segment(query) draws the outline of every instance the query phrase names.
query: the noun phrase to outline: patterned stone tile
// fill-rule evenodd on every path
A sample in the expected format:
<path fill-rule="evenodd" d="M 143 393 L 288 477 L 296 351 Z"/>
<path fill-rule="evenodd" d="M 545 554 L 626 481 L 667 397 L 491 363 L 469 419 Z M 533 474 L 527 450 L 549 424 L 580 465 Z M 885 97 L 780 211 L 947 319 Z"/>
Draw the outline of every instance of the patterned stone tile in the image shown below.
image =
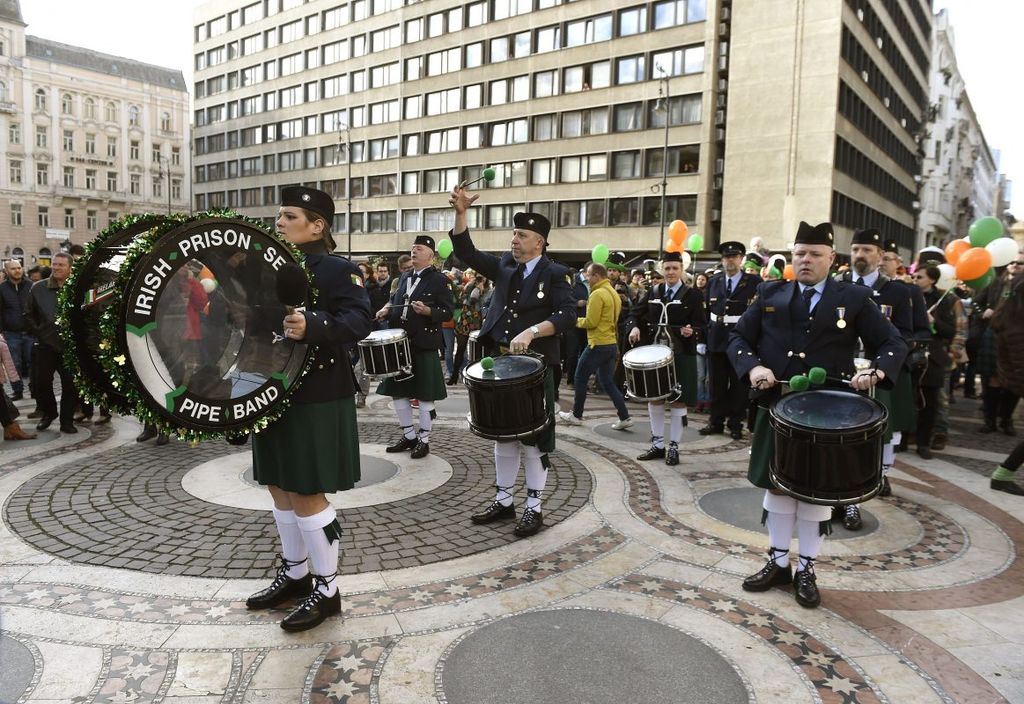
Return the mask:
<path fill-rule="evenodd" d="M 386 648 L 386 643 L 378 641 L 371 642 L 351 642 L 334 644 L 326 650 L 318 668 L 314 668 L 314 673 L 309 691 L 308 701 L 312 704 L 368 704 L 375 699 L 371 697 L 371 689 L 376 680 L 375 670 Z"/>
<path fill-rule="evenodd" d="M 93 701 L 97 704 L 119 704 L 130 702 L 141 704 L 160 701 L 164 696 L 173 678 L 173 674 L 176 667 L 176 656 L 175 652 L 122 650 L 115 650 L 110 655 L 108 667 L 101 681 L 100 689 Z"/>

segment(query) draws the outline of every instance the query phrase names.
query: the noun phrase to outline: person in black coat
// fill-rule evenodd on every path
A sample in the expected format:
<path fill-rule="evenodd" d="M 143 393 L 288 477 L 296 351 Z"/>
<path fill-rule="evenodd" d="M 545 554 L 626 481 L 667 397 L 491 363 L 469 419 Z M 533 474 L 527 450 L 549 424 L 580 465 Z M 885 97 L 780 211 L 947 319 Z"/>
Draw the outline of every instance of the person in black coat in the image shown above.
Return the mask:
<path fill-rule="evenodd" d="M 312 345 L 314 349 L 313 361 L 290 400 L 289 408 L 271 425 L 253 436 L 253 468 L 255 481 L 267 487 L 273 498 L 273 513 L 282 544 L 281 566 L 271 585 L 247 598 L 248 609 L 269 609 L 299 597 L 299 603 L 280 624 L 287 631 L 309 630 L 340 610 L 340 595 L 336 582 L 341 530 L 336 514 L 324 494 L 350 489 L 360 477 L 358 432 L 354 399 L 355 390 L 348 348 L 370 333 L 371 315 L 357 267 L 348 260 L 331 254 L 335 245 L 330 233 L 335 204 L 326 192 L 299 186 L 282 188 L 282 203 L 276 223 L 277 233 L 303 251 L 316 293 L 315 306 L 288 314 L 283 321 L 284 340 Z"/>
<path fill-rule="evenodd" d="M 739 377 L 748 377 L 752 387 L 766 391 L 797 374 L 805 374 L 813 367 L 823 367 L 829 377 L 847 379 L 853 389 L 866 390 L 881 382 L 889 387 L 898 374 L 908 347 L 896 328 L 882 314 L 867 287 L 835 281 L 828 274 L 835 257 L 831 223 L 822 223 L 813 227 L 801 221 L 795 240 L 793 263 L 796 281 L 771 281 L 760 284 L 755 303 L 749 307 L 731 333 L 728 353 Z M 769 560 L 763 569 L 742 582 L 746 591 L 764 591 L 774 586 L 796 581 L 795 598 L 802 607 L 815 607 L 821 602 L 813 566 L 823 539 L 822 525 L 827 527 L 832 507 L 807 503 L 777 492 L 769 477 L 769 460 L 774 450 L 774 436 L 768 424 L 768 411 L 761 407 L 756 421 L 747 478 L 756 486 L 766 489 L 763 503 L 770 540 Z M 871 369 L 858 372 L 853 363 L 861 339 L 876 349 Z M 795 576 L 790 566 L 789 547 L 795 526 L 798 534 L 800 563 Z"/>
<path fill-rule="evenodd" d="M 708 316 L 707 343 L 698 347 L 698 353 L 706 354 L 709 365 L 709 379 L 711 402 L 709 423 L 698 432 L 702 435 L 721 434 L 727 423 L 732 439 L 742 439 L 742 428 L 748 407 L 748 388 L 738 379 L 727 355 L 729 333 L 752 302 L 761 279 L 756 275 L 742 271 L 740 266 L 746 250 L 742 242 L 730 241 L 721 244 L 718 249 L 723 269 L 712 276 L 704 292 L 705 302 Z"/>
<path fill-rule="evenodd" d="M 455 256 L 494 282 L 493 293 L 478 337 L 487 355 L 506 348 L 513 354 L 522 354 L 528 350 L 544 357 L 547 368 L 545 376 L 545 404 L 549 425 L 532 438 L 510 442 L 495 442 L 496 496 L 483 511 L 472 516 L 474 523 L 483 524 L 516 517 L 512 493 L 519 471 L 521 455 L 525 454 L 527 502 L 514 531 L 518 537 L 534 535 L 543 525 L 541 494 L 547 483 L 548 453 L 554 451 L 555 369 L 560 363 L 559 334 L 575 327 L 577 316 L 567 268 L 549 259 L 545 254 L 550 228 L 548 220 L 541 214 L 521 212 L 515 214 L 510 250 L 499 256 L 478 251 L 470 238 L 466 213 L 480 195 L 469 195 L 461 185 L 451 192 L 450 201 L 455 211 L 455 223 L 451 235 Z"/>
<path fill-rule="evenodd" d="M 410 377 L 388 377 L 378 387 L 378 394 L 391 396 L 402 432 L 402 437 L 385 449 L 389 454 L 411 450 L 411 458 L 419 459 L 429 454 L 429 436 L 436 413 L 434 403 L 447 397 L 444 376 L 438 352 L 445 347 L 440 324 L 451 319 L 454 303 L 447 277 L 432 265 L 436 254 L 436 246 L 433 238 L 425 234 L 416 237 L 411 249 L 412 269 L 401 276 L 390 303 L 378 310 L 376 316 L 378 320 L 386 320 L 390 328 L 404 329 L 408 336 L 412 354 L 412 372 Z M 419 434 L 413 427 L 411 399 L 419 399 Z"/>
<path fill-rule="evenodd" d="M 920 388 L 923 401 L 917 424 L 917 454 L 924 459 L 932 459 L 931 445 L 941 401 L 940 394 L 944 386 L 950 363 L 950 345 L 956 333 L 955 297 L 934 287 L 942 274 L 937 266 L 918 267 L 913 275 L 915 282 L 922 291 L 933 333 L 930 343 L 927 365 L 920 380 Z"/>

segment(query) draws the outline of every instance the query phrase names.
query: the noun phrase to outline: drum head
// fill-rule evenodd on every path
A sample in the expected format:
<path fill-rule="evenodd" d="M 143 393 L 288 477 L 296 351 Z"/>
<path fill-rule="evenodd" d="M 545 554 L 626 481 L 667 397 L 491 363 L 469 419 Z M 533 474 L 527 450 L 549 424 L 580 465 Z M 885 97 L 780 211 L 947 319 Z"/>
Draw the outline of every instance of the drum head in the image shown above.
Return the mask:
<path fill-rule="evenodd" d="M 645 345 L 628 350 L 623 356 L 623 365 L 635 368 L 645 368 L 660 365 L 673 358 L 672 349 L 664 345 Z"/>
<path fill-rule="evenodd" d="M 536 357 L 522 355 L 506 355 L 493 358 L 494 364 L 492 370 L 485 370 L 480 361 L 469 366 L 463 375 L 473 381 L 505 381 L 519 379 L 534 375 L 544 369 L 544 362 Z"/>
<path fill-rule="evenodd" d="M 238 219 L 202 217 L 185 222 L 161 234 L 148 251 L 135 260 L 122 297 L 120 343 L 124 354 L 119 358 L 138 393 L 142 413 L 174 428 L 194 432 L 186 435 L 244 432 L 263 427 L 284 408 L 283 400 L 295 388 L 312 352 L 308 346 L 280 337 L 286 306 L 277 300 L 276 275 L 282 264 L 297 261 L 286 244 L 256 224 Z"/>
<path fill-rule="evenodd" d="M 362 342 L 372 345 L 386 344 L 399 341 L 407 337 L 407 333 L 404 329 L 394 328 L 395 329 L 374 330 Z"/>
<path fill-rule="evenodd" d="M 817 430 L 849 430 L 872 426 L 882 418 L 885 412 L 884 407 L 873 399 L 855 392 L 829 389 L 821 389 L 788 394 L 779 399 L 773 408 L 773 414 L 793 426 Z"/>

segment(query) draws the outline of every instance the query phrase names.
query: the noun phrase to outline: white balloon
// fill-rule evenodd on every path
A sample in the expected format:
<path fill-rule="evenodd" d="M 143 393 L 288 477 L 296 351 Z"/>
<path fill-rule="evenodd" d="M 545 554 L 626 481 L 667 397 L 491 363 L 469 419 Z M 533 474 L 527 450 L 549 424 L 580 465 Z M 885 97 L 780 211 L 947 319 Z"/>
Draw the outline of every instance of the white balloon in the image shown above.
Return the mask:
<path fill-rule="evenodd" d="M 208 278 L 201 280 L 201 284 L 204 290 L 207 294 L 211 293 L 217 288 L 217 283 L 215 279 Z"/>
<path fill-rule="evenodd" d="M 1018 253 L 1018 245 L 1014 239 L 1007 237 L 1001 237 L 989 243 L 986 247 L 992 257 L 992 267 L 999 267 L 1005 266 L 1015 259 Z"/>
<path fill-rule="evenodd" d="M 956 278 L 955 267 L 947 263 L 943 263 L 938 265 L 941 274 L 935 285 L 939 290 L 947 290 L 953 287 L 956 283 Z"/>
<path fill-rule="evenodd" d="M 684 251 L 680 254 L 682 255 L 682 268 L 685 270 L 690 268 L 692 261 L 691 255 L 688 251 Z"/>

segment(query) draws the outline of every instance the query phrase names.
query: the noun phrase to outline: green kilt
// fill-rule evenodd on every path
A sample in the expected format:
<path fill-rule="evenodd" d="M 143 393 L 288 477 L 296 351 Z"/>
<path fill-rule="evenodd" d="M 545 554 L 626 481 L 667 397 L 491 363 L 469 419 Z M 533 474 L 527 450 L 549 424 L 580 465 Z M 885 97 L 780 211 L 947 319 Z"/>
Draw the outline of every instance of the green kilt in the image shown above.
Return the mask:
<path fill-rule="evenodd" d="M 774 432 L 771 427 L 769 409 L 759 406 L 757 411 L 753 434 L 748 470 L 748 480 L 757 487 L 768 489 L 775 488 L 770 479 L 770 463 L 774 453 L 775 445 Z"/>
<path fill-rule="evenodd" d="M 889 390 L 876 388 L 876 399 L 885 406 L 889 413 L 889 417 L 883 442 L 889 442 L 893 432 L 912 432 L 916 429 L 917 415 L 913 395 L 913 387 L 909 372 L 905 371 L 898 377 L 893 389 Z"/>
<path fill-rule="evenodd" d="M 553 366 L 547 366 L 544 379 L 545 401 L 546 416 L 549 422 L 545 429 L 533 436 L 522 440 L 522 444 L 538 447 L 544 453 L 552 452 L 555 448 L 555 424 L 554 419 L 556 407 L 556 391 Z"/>
<path fill-rule="evenodd" d="M 408 378 L 390 377 L 381 382 L 377 390 L 377 394 L 400 398 L 417 399 L 423 401 L 437 401 L 447 398 L 446 386 L 440 359 L 437 350 L 412 350 L 412 376 Z"/>
<path fill-rule="evenodd" d="M 305 494 L 331 493 L 351 489 L 360 478 L 360 464 L 357 420 L 354 398 L 350 396 L 327 402 L 291 405 L 278 420 L 259 433 L 253 434 L 253 470 L 255 480 L 262 485 L 273 485 L 294 493 Z"/>
<path fill-rule="evenodd" d="M 690 355 L 679 353 L 674 356 L 674 364 L 677 383 L 681 385 L 682 391 L 680 400 L 689 406 L 694 406 L 697 402 L 697 359 L 695 355 Z"/>

